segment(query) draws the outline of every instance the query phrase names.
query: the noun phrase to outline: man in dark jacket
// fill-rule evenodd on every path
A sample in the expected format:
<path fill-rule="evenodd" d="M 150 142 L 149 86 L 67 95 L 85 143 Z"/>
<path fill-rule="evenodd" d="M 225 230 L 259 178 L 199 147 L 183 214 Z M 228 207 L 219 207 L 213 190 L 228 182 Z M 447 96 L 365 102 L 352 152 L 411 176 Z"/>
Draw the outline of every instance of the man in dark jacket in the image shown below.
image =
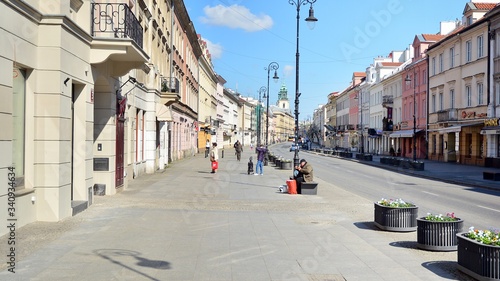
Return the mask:
<path fill-rule="evenodd" d="M 265 156 L 265 155 L 267 152 L 267 148 L 262 145 L 260 143 L 256 149 L 258 155 L 257 156 L 257 162 L 255 171 L 255 175 L 263 175 L 263 163 Z M 259 172 L 260 169 L 260 174 Z"/>
<path fill-rule="evenodd" d="M 235 151 L 236 157 L 237 155 L 237 160 L 240 161 L 241 159 L 241 153 L 243 149 L 242 150 L 242 145 L 239 141 L 238 139 L 234 145 Z"/>
<path fill-rule="evenodd" d="M 313 182 L 313 169 L 311 165 L 304 159 L 300 159 L 299 166 L 296 166 L 295 169 L 297 171 L 297 175 L 295 176 L 294 177 L 296 181 L 297 185 L 297 191 L 300 195 L 301 193 L 301 183 L 304 182 Z"/>

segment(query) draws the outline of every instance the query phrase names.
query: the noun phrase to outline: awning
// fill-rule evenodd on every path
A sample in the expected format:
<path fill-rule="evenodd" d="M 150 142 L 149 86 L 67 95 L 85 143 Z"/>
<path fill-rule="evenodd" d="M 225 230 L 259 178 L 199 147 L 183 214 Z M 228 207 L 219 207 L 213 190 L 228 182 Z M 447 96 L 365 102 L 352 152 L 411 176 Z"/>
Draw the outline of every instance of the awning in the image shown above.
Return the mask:
<path fill-rule="evenodd" d="M 488 126 L 490 127 L 485 127 L 481 130 L 480 134 L 485 135 L 499 135 L 500 133 L 500 126 Z"/>
<path fill-rule="evenodd" d="M 157 103 L 156 104 L 156 116 L 158 121 L 173 121 L 171 110 L 171 109 L 163 104 Z"/>
<path fill-rule="evenodd" d="M 398 138 L 413 137 L 413 134 L 414 130 L 412 129 L 410 130 L 402 130 L 394 132 L 389 135 L 389 138 Z M 415 132 L 417 133 L 423 130 L 420 129 L 417 129 Z"/>
<path fill-rule="evenodd" d="M 325 124 L 324 126 L 327 130 L 335 132 L 336 130 L 333 126 L 329 125 L 327 125 Z"/>
<path fill-rule="evenodd" d="M 481 122 L 470 123 L 468 124 L 453 125 L 448 127 L 433 129 L 429 129 L 428 132 L 437 132 L 440 134 L 449 133 L 460 132 L 462 127 L 475 126 L 473 125 L 483 124 L 482 120 Z"/>

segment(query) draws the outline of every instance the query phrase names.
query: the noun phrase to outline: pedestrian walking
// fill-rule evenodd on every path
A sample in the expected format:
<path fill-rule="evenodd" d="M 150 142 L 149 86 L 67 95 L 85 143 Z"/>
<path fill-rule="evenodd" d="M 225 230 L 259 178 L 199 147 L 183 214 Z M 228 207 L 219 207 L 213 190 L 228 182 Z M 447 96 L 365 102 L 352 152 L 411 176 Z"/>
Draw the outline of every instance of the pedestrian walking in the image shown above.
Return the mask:
<path fill-rule="evenodd" d="M 219 157 L 218 156 L 218 152 L 217 143 L 214 142 L 213 145 L 212 150 L 210 154 L 210 158 L 212 170 L 211 173 L 216 173 L 218 169 L 218 161 Z"/>
<path fill-rule="evenodd" d="M 210 148 L 211 144 L 210 146 L 210 141 L 208 138 L 206 141 L 205 159 L 206 158 L 209 156 Z"/>
<path fill-rule="evenodd" d="M 255 171 L 255 175 L 263 175 L 263 163 L 265 156 L 265 155 L 267 152 L 267 148 L 265 147 L 261 144 L 260 144 L 256 147 L 257 157 L 257 162 Z M 260 170 L 260 174 L 259 172 Z"/>
<path fill-rule="evenodd" d="M 234 145 L 235 151 L 235 153 L 238 161 L 242 160 L 241 159 L 241 154 L 243 150 L 241 143 L 240 143 L 238 139 Z"/>
<path fill-rule="evenodd" d="M 296 166 L 294 172 L 294 178 L 296 181 L 297 187 L 297 191 L 300 195 L 301 193 L 301 183 L 304 182 L 313 182 L 313 169 L 311 165 L 305 159 L 301 159 L 299 163 L 299 166 Z"/>

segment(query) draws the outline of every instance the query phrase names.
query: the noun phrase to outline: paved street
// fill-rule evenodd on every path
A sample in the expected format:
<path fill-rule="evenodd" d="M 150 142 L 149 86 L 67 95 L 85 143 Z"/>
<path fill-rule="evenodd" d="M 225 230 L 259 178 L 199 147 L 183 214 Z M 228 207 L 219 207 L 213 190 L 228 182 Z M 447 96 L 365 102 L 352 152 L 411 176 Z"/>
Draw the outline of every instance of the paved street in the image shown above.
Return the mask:
<path fill-rule="evenodd" d="M 211 174 L 209 161 L 203 154 L 174 163 L 164 172 L 139 178 L 131 182 L 128 189 L 114 196 L 94 197 L 94 204 L 84 212 L 58 223 L 33 223 L 17 231 L 18 246 L 17 251 L 18 261 L 15 274 L 8 272 L 4 263 L 0 280 L 219 280 L 251 281 L 316 280 L 473 280 L 456 270 L 456 252 L 429 252 L 416 249 L 416 232 L 398 233 L 379 231 L 373 224 L 373 202 L 356 196 L 318 178 L 319 191 L 317 196 L 291 195 L 278 192 L 278 186 L 282 185 L 292 172 L 265 166 L 263 176 L 247 175 L 247 159 L 253 154 L 245 147 L 241 162 L 236 161 L 233 149 L 227 149 L 217 174 Z M 4 259 L 7 242 L 4 236 L 0 242 Z M 457 167 L 446 166 L 457 174 Z"/>

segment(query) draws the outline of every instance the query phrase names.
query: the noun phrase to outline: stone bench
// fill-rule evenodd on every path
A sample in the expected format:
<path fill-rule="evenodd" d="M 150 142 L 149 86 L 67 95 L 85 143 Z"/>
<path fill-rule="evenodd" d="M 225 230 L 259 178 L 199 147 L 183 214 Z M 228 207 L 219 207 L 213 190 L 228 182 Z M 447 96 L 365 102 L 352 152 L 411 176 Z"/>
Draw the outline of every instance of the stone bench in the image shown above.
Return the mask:
<path fill-rule="evenodd" d="M 308 195 L 317 195 L 317 191 L 318 183 L 312 182 L 302 182 L 301 185 L 301 194 Z"/>
<path fill-rule="evenodd" d="M 499 172 L 493 171 L 483 171 L 483 179 L 487 180 L 500 181 L 500 170 Z"/>

